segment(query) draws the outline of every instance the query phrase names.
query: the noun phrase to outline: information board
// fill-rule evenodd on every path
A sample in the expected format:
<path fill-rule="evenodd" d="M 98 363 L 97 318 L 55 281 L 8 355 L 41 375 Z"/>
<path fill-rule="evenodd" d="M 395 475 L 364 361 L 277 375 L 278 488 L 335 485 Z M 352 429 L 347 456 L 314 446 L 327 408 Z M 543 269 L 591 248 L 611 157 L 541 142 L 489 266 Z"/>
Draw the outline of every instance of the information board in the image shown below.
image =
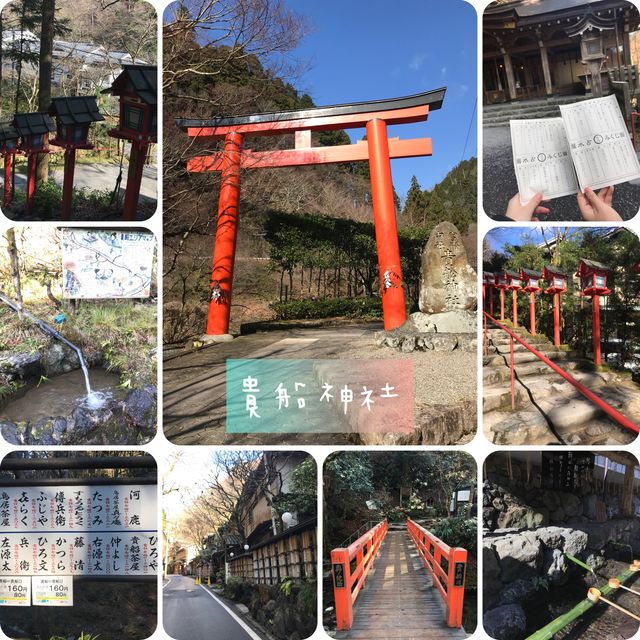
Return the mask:
<path fill-rule="evenodd" d="M 0 606 L 31 606 L 31 577 L 10 576 L 12 577 L 0 577 Z"/>
<path fill-rule="evenodd" d="M 144 298 L 150 296 L 155 241 L 152 232 L 64 228 L 62 238 L 63 254 L 62 258 L 64 293 L 66 299 Z"/>
<path fill-rule="evenodd" d="M 60 576 L 56 577 L 33 577 L 32 582 L 33 606 L 73 606 L 73 578 L 70 576 Z"/>
<path fill-rule="evenodd" d="M 0 576 L 85 575 L 156 575 L 158 566 L 158 541 L 155 485 L 131 485 L 104 486 L 81 485 L 64 487 L 41 486 L 0 489 Z"/>

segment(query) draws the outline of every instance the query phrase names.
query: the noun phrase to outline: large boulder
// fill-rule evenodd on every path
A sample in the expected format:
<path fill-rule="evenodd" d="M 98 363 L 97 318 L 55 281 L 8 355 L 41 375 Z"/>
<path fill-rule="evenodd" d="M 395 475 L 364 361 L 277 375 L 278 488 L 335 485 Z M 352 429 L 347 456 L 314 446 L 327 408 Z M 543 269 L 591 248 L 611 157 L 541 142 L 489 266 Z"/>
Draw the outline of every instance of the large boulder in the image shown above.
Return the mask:
<path fill-rule="evenodd" d="M 483 625 L 487 634 L 496 640 L 512 640 L 521 636 L 526 631 L 526 618 L 524 610 L 520 604 L 507 604 L 488 611 L 483 615 Z"/>
<path fill-rule="evenodd" d="M 506 583 L 511 582 L 518 578 L 530 578 L 538 574 L 542 562 L 543 550 L 541 542 L 533 531 L 518 533 L 494 540 L 492 544 L 498 558 L 501 569 L 501 580 Z"/>
<path fill-rule="evenodd" d="M 142 388 L 135 389 L 128 393 L 123 403 L 124 415 L 131 426 L 146 429 L 154 428 L 157 422 L 157 391 L 155 387 L 148 385 Z"/>
<path fill-rule="evenodd" d="M 71 371 L 80 367 L 79 359 L 77 354 L 74 350 L 60 342 L 54 341 L 47 348 L 43 350 L 41 358 L 41 364 L 44 375 L 51 377 L 63 374 Z"/>
<path fill-rule="evenodd" d="M 469 263 L 460 233 L 451 222 L 442 222 L 435 227 L 430 236 L 422 255 L 421 270 L 421 284 L 419 300 L 420 311 L 430 314 L 461 310 L 474 310 L 477 305 L 477 278 L 476 273 Z"/>
<path fill-rule="evenodd" d="M 452 311 L 446 311 L 439 313 L 427 314 L 419 312 L 411 314 L 410 320 L 419 332 L 460 333 L 476 333 L 477 329 L 477 318 L 476 314 L 461 310 L 456 310 Z"/>
<path fill-rule="evenodd" d="M 24 379 L 39 377 L 41 370 L 40 365 L 41 357 L 39 352 L 33 353 L 20 353 L 6 357 L 0 358 L 0 373 L 4 374 L 9 380 L 13 380 L 17 378 Z"/>

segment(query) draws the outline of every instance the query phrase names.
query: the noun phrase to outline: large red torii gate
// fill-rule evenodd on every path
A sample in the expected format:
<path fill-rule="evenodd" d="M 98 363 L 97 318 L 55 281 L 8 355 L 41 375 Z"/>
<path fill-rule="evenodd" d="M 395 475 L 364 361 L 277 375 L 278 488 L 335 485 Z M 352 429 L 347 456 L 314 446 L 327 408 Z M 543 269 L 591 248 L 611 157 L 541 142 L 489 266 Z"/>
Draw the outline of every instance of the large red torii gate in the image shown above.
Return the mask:
<path fill-rule="evenodd" d="M 210 155 L 191 158 L 186 165 L 189 172 L 221 171 L 221 180 L 207 327 L 206 334 L 212 336 L 228 335 L 237 233 L 241 169 L 269 168 L 360 161 L 369 160 L 376 241 L 380 276 L 380 286 L 385 330 L 392 329 L 404 324 L 406 316 L 391 174 L 390 159 L 432 155 L 431 138 L 401 140 L 387 137 L 387 125 L 426 121 L 430 112 L 442 108 L 446 87 L 402 98 L 346 104 L 293 111 L 267 113 L 207 120 L 179 119 L 175 123 L 190 136 L 207 140 L 224 139 L 224 150 Z M 357 128 L 366 127 L 367 140 L 348 145 L 312 147 L 311 132 Z M 295 141 L 293 149 L 256 152 L 243 149 L 244 136 L 270 136 L 294 133 Z"/>

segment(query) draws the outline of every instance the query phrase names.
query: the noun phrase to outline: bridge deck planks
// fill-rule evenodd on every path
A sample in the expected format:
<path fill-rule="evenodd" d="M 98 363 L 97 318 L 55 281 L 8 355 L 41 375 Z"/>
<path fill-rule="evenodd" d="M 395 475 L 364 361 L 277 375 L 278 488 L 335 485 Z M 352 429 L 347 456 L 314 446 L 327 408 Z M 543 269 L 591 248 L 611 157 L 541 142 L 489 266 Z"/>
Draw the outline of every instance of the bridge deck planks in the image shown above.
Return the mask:
<path fill-rule="evenodd" d="M 337 637 L 368 640 L 386 639 L 395 640 L 436 640 L 459 639 L 468 637 L 463 629 L 450 629 L 444 622 L 445 608 L 438 590 L 433 586 L 430 575 L 425 571 L 407 532 L 390 530 L 387 535 L 380 553 L 355 604 L 353 625 L 351 631 L 339 633 Z"/>

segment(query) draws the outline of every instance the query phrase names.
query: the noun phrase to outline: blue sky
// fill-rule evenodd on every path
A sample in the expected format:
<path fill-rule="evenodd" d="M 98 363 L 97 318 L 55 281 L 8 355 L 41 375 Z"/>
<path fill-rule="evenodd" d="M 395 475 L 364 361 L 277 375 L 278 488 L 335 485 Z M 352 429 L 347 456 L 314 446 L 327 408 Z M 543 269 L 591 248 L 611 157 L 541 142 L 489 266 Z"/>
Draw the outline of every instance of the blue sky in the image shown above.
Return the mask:
<path fill-rule="evenodd" d="M 527 240 L 532 241 L 537 244 L 544 241 L 542 233 L 539 227 L 530 227 L 526 228 L 518 227 L 499 227 L 489 231 L 486 235 L 486 239 L 490 248 L 502 252 L 506 244 L 515 245 L 520 245 L 525 244 Z M 555 228 L 547 227 L 547 239 L 553 238 Z M 571 235 L 587 227 L 568 227 Z M 600 227 L 603 232 L 609 231 L 610 227 Z"/>
<path fill-rule="evenodd" d="M 317 105 L 322 105 L 397 97 L 446 86 L 447 90 L 443 108 L 432 113 L 427 122 L 388 128 L 390 135 L 404 138 L 431 137 L 433 141 L 433 156 L 429 158 L 402 159 L 391 161 L 394 183 L 399 194 L 404 197 L 414 173 L 423 188 L 430 188 L 439 182 L 461 159 L 476 100 L 476 14 L 474 8 L 463 0 L 305 0 L 286 0 L 291 8 L 308 19 L 313 31 L 301 42 L 293 54 L 308 64 L 307 70 L 294 83 L 297 89 L 309 93 Z M 475 116 L 464 159 L 477 155 L 477 117 Z M 349 130 L 352 141 L 362 138 L 365 130 Z"/>

